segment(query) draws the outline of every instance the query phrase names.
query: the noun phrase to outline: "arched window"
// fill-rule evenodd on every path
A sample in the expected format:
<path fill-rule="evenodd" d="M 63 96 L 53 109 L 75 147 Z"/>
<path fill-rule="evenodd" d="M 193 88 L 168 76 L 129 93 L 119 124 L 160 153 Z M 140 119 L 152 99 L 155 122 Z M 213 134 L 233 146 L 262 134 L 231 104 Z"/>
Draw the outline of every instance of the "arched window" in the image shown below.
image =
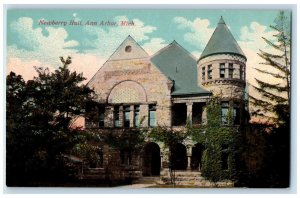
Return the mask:
<path fill-rule="evenodd" d="M 108 103 L 137 103 L 146 102 L 147 98 L 146 95 L 144 88 L 138 83 L 133 81 L 125 81 L 116 85 L 111 91 L 108 97 Z"/>

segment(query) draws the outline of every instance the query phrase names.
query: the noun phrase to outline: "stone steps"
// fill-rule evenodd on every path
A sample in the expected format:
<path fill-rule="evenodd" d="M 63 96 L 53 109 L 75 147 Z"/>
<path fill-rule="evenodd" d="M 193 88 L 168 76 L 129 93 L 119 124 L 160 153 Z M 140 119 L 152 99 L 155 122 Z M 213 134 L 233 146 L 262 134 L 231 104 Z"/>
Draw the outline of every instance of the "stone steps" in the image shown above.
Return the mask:
<path fill-rule="evenodd" d="M 233 187 L 233 183 L 230 181 L 223 181 L 214 183 L 207 180 L 203 177 L 201 176 L 201 172 L 197 171 L 185 171 L 177 170 L 179 171 L 175 171 L 175 184 L 178 185 L 190 185 L 202 187 Z M 169 170 L 163 170 L 161 173 L 161 178 L 158 183 L 159 184 L 164 185 L 164 184 L 168 185 L 172 184 L 171 181 Z"/>

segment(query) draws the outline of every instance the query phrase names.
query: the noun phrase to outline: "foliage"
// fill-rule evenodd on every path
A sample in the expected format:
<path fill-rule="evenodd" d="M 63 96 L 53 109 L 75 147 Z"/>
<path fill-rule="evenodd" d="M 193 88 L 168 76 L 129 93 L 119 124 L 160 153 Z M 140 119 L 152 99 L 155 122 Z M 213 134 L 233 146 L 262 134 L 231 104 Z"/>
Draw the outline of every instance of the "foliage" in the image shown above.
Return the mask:
<path fill-rule="evenodd" d="M 149 138 L 151 138 L 155 141 L 164 143 L 164 146 L 171 147 L 171 146 L 176 144 L 177 143 L 181 143 L 186 139 L 188 134 L 184 132 L 181 130 L 175 130 L 171 128 L 167 127 L 160 126 L 153 128 L 149 134 Z"/>
<path fill-rule="evenodd" d="M 266 154 L 262 159 L 264 163 L 262 170 L 260 173 L 265 181 L 264 186 L 275 187 L 289 187 L 289 181 L 290 149 L 290 96 L 291 64 L 290 60 L 291 56 L 291 50 L 290 17 L 288 12 L 280 11 L 274 21 L 274 24 L 269 27 L 275 31 L 274 37 L 275 41 L 273 41 L 263 38 L 270 47 L 270 52 L 261 51 L 257 54 L 265 61 L 262 64 L 264 68 L 256 68 L 257 71 L 268 76 L 268 78 L 276 79 L 279 83 L 273 84 L 264 80 L 256 79 L 258 86 L 253 86 L 258 93 L 260 97 L 250 96 L 250 102 L 258 108 L 252 115 L 269 118 L 275 126 L 270 130 L 269 135 L 264 137 L 264 142 L 263 149 Z M 250 178 L 256 184 L 261 178 L 254 177 Z M 275 116 L 268 117 L 265 113 L 271 113 Z M 260 126 L 264 130 L 268 129 L 268 126 Z M 259 154 L 259 151 L 254 154 Z"/>
<path fill-rule="evenodd" d="M 102 134 L 103 141 L 106 145 L 107 144 L 113 148 L 120 150 L 118 151 L 125 150 L 132 150 L 132 151 L 141 149 L 144 146 L 146 134 L 147 134 L 147 130 L 146 129 L 134 128 L 127 128 L 129 129 L 124 128 L 124 129 L 115 130 L 117 131 L 111 130 L 107 131 Z"/>
<path fill-rule="evenodd" d="M 90 100 L 92 91 L 84 85 L 80 85 L 85 78 L 75 72 L 70 72 L 68 66 L 71 62 L 70 56 L 65 60 L 61 58 L 63 65 L 53 72 L 55 73 L 50 73 L 48 69 L 35 68 L 39 75 L 32 80 L 25 82 L 21 76 L 11 72 L 7 77 L 7 98 L 6 102 L 7 114 L 7 181 L 7 185 L 22 179 L 25 181 L 36 178 L 43 178 L 51 180 L 51 178 L 62 178 L 69 173 L 62 173 L 61 170 L 67 170 L 60 167 L 68 164 L 58 162 L 64 160 L 64 155 L 69 153 L 72 148 L 79 140 L 78 135 L 80 131 L 69 127 L 72 120 L 75 116 L 81 115 L 84 111 L 86 101 Z"/>
<path fill-rule="evenodd" d="M 263 37 L 264 41 L 271 47 L 272 52 L 267 52 L 260 50 L 261 51 L 257 54 L 265 61 L 261 63 L 262 67 L 255 69 L 261 73 L 267 75 L 271 78 L 276 80 L 280 83 L 272 83 L 262 80 L 255 78 L 258 86 L 252 85 L 257 93 L 258 92 L 261 97 L 250 96 L 250 101 L 257 109 L 253 113 L 254 116 L 258 116 L 266 118 L 272 121 L 278 125 L 282 125 L 289 124 L 290 104 L 290 47 L 291 43 L 290 30 L 290 18 L 285 12 L 280 11 L 274 22 L 276 24 L 269 27 L 277 33 L 274 35 L 275 41 L 269 40 Z M 284 112 L 285 117 L 282 117 L 282 112 Z M 270 116 L 265 113 L 272 113 Z"/>
<path fill-rule="evenodd" d="M 206 105 L 207 117 L 207 124 L 204 124 L 196 128 L 191 126 L 188 129 L 188 133 L 192 138 L 196 142 L 203 144 L 206 148 L 203 154 L 202 159 L 202 175 L 206 178 L 214 182 L 220 181 L 225 179 L 229 179 L 234 180 L 238 179 L 238 171 L 237 167 L 239 163 L 237 160 L 240 152 L 238 145 L 241 143 L 241 136 L 239 128 L 235 126 L 222 124 L 221 119 L 221 102 L 220 98 L 214 97 L 209 100 Z M 222 155 L 228 156 L 228 167 L 222 167 L 223 162 Z M 231 113 L 228 113 L 227 118 L 230 124 L 231 117 Z"/>
<path fill-rule="evenodd" d="M 100 134 L 93 131 L 88 131 L 84 130 L 86 131 L 80 131 L 76 137 L 77 139 L 76 143 L 71 150 L 69 154 L 79 157 L 90 164 L 97 164 L 101 162 L 100 156 L 100 152 L 103 152 L 103 148 L 102 146 L 103 140 Z"/>

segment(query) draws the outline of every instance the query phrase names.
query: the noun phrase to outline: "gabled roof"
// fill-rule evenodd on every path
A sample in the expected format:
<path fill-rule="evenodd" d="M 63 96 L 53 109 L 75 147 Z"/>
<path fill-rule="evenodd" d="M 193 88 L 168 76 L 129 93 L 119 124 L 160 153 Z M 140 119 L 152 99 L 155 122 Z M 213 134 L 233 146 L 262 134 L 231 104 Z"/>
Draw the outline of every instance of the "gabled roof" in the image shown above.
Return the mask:
<path fill-rule="evenodd" d="M 245 58 L 247 57 L 245 55 L 229 30 L 222 17 L 220 19 L 217 27 L 213 33 L 210 39 L 201 55 L 199 60 L 200 60 L 208 56 L 216 54 L 222 54 L 226 53 L 239 55 Z"/>
<path fill-rule="evenodd" d="M 170 79 L 174 81 L 175 86 L 172 94 L 173 96 L 180 95 L 210 95 L 210 92 L 201 87 L 198 86 L 197 79 L 197 62 L 195 58 L 186 50 L 175 41 L 159 51 L 151 57 L 151 62 L 160 69 L 161 72 Z"/>
<path fill-rule="evenodd" d="M 144 58 L 148 58 L 149 56 L 143 48 L 129 35 L 120 45 L 113 54 L 109 57 L 108 61 L 120 60 L 129 59 L 135 59 Z"/>

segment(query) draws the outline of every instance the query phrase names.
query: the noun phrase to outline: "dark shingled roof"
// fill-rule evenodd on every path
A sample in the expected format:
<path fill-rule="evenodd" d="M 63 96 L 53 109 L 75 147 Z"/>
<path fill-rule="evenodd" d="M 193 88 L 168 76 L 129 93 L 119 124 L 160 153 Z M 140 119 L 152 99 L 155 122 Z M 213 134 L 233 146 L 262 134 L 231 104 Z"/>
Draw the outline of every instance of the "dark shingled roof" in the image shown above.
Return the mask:
<path fill-rule="evenodd" d="M 246 59 L 245 55 L 229 30 L 222 17 L 221 17 L 219 21 L 218 25 L 210 39 L 204 50 L 201 55 L 199 60 L 200 60 L 208 56 L 216 54 L 222 54 L 226 53 L 239 55 L 245 58 Z"/>
<path fill-rule="evenodd" d="M 197 62 L 195 58 L 186 50 L 175 41 L 174 41 L 166 47 L 157 52 L 151 59 L 152 63 L 158 67 L 162 73 L 175 82 L 175 86 L 171 96 L 192 95 L 210 95 L 210 92 L 201 87 L 197 86 Z"/>

